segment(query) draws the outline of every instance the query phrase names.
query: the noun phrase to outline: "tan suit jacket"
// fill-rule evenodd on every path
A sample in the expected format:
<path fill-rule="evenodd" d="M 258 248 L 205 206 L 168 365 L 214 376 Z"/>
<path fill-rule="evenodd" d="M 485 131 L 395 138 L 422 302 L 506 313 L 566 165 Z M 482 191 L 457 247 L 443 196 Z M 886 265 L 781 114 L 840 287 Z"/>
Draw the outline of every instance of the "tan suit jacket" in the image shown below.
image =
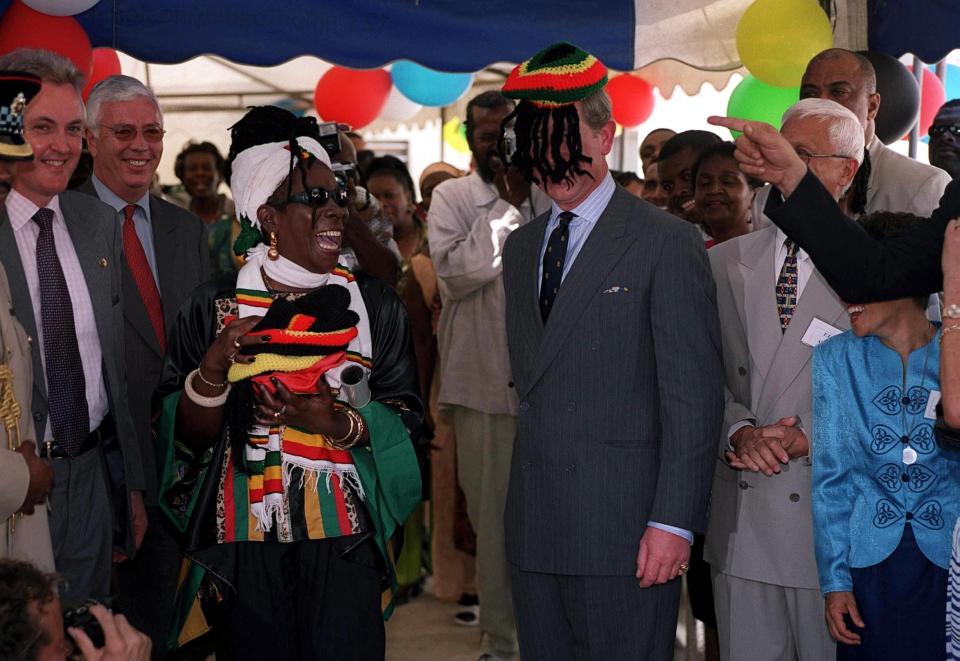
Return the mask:
<path fill-rule="evenodd" d="M 714 247 L 708 252 L 717 286 L 718 311 L 720 316 L 727 397 L 714 480 L 709 523 L 706 536 L 705 559 L 718 571 L 745 579 L 787 587 L 818 589 L 812 532 L 811 489 L 812 469 L 807 458 L 793 459 L 778 476 L 731 469 L 723 458 L 731 425 L 743 420 L 753 420 L 758 425 L 774 424 L 782 417 L 798 415 L 809 436 L 812 423 L 811 348 L 800 341 L 815 317 L 844 331 L 849 327 L 845 308 L 815 269 L 808 280 L 786 333 L 782 333 L 775 298 L 775 269 L 776 227 L 770 226 Z"/>
<path fill-rule="evenodd" d="M 0 514 L 0 557 L 11 557 L 29 561 L 42 570 L 54 571 L 54 562 L 46 508 L 38 507 L 33 515 L 17 517 L 13 534 L 9 532 L 9 520 L 20 507 L 26 496 L 30 477 L 26 462 L 21 455 L 9 449 L 8 431 L 0 431 Z M 36 440 L 30 410 L 33 382 L 31 348 L 31 340 L 15 317 L 6 273 L 0 265 L 0 361 L 9 365 L 13 373 L 14 394 L 21 407 L 19 422 L 20 440 Z"/>

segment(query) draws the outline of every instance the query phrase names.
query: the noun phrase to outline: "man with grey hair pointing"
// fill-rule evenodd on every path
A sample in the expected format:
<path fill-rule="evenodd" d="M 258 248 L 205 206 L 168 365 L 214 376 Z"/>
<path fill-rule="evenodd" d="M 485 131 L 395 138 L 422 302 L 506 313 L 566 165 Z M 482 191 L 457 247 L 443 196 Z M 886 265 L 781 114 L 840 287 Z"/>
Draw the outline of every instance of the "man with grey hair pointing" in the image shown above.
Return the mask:
<path fill-rule="evenodd" d="M 810 450 L 808 432 L 812 423 L 811 358 L 813 344 L 849 327 L 845 307 L 818 272 L 808 254 L 772 224 L 718 246 L 708 252 L 717 288 L 727 395 L 712 494 L 712 503 L 704 556 L 711 566 L 722 659 L 796 659 L 806 661 L 833 659 L 836 653 L 824 619 L 824 603 L 820 596 L 813 540 Z M 782 134 L 835 201 L 850 187 L 863 156 L 864 134 L 857 117 L 849 109 L 826 99 L 805 99 L 793 105 L 784 115 Z"/>
<path fill-rule="evenodd" d="M 158 505 L 158 485 L 162 467 L 157 465 L 151 430 L 151 398 L 158 380 L 165 350 L 167 334 L 175 314 L 189 292 L 208 277 L 208 253 L 202 223 L 196 216 L 148 192 L 163 151 L 163 116 L 154 93 L 135 78 L 116 74 L 95 85 L 88 98 L 85 127 L 88 146 L 94 161 L 92 177 L 77 190 L 96 197 L 114 209 L 122 240 L 123 330 L 127 373 L 127 394 L 147 483 L 144 496 L 149 527 L 138 557 L 121 562 L 116 567 L 118 605 L 134 625 L 152 637 L 154 650 L 162 651 L 172 612 L 180 556 L 168 521 L 163 518 Z"/>

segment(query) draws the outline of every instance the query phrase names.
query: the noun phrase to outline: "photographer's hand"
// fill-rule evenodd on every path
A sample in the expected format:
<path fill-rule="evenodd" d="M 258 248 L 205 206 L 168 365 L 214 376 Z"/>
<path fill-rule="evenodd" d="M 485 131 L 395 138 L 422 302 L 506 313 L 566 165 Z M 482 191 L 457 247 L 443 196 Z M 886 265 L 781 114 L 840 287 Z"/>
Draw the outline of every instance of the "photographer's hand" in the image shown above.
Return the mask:
<path fill-rule="evenodd" d="M 149 637 L 132 627 L 123 615 L 114 615 L 102 605 L 96 604 L 89 609 L 103 628 L 105 643 L 103 648 L 95 648 L 87 634 L 78 628 L 72 627 L 67 630 L 75 641 L 85 660 L 90 661 L 149 661 L 151 651 L 151 642 Z"/>

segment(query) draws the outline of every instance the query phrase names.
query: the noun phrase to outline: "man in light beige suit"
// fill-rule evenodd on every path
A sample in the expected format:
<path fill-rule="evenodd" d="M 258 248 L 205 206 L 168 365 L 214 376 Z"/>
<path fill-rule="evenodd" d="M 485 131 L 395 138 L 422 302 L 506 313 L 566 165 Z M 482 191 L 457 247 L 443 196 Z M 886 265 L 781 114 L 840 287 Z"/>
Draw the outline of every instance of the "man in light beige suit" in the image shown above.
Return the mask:
<path fill-rule="evenodd" d="M 812 423 L 811 360 L 813 345 L 849 327 L 844 307 L 809 260 L 776 226 L 769 226 L 715 247 L 708 253 L 717 286 L 727 392 L 724 431 L 720 440 L 705 555 L 712 568 L 721 652 L 724 661 L 824 661 L 835 658 L 835 647 L 827 629 L 818 584 L 812 536 L 810 447 L 806 432 Z M 830 100 L 809 99 L 798 102 L 785 113 L 782 132 L 836 200 L 853 180 L 863 155 L 863 133 L 855 114 Z"/>

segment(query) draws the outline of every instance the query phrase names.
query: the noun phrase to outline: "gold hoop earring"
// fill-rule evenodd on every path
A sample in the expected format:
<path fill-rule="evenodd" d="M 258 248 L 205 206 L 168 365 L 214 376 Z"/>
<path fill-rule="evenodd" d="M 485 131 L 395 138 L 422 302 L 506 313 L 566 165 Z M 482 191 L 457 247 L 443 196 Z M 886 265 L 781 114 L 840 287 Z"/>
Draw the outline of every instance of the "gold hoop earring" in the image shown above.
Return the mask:
<path fill-rule="evenodd" d="M 280 256 L 278 248 L 278 241 L 276 232 L 270 232 L 270 245 L 267 254 L 268 259 L 272 261 L 276 261 Z"/>

